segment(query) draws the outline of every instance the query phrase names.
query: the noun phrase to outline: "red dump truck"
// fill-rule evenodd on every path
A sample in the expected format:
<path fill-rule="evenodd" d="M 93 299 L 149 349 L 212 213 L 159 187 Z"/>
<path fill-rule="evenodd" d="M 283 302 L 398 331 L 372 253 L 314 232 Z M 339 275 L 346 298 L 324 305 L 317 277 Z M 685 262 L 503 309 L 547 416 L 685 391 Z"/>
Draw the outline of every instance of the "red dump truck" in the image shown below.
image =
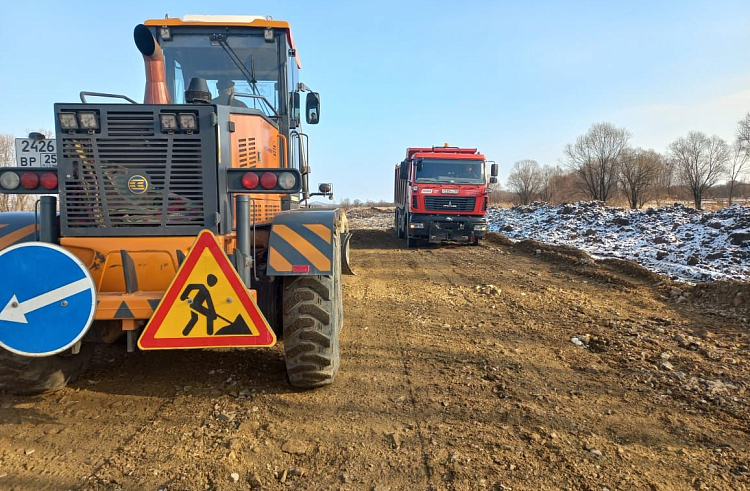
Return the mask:
<path fill-rule="evenodd" d="M 485 234 L 487 227 L 485 215 L 489 203 L 488 184 L 497 182 L 498 165 L 486 160 L 484 155 L 475 149 L 446 146 L 440 147 L 411 147 L 406 149 L 406 158 L 395 167 L 395 229 L 398 237 L 406 239 L 407 247 L 415 247 L 420 240 L 436 243 L 447 241 L 465 242 L 476 245 Z"/>

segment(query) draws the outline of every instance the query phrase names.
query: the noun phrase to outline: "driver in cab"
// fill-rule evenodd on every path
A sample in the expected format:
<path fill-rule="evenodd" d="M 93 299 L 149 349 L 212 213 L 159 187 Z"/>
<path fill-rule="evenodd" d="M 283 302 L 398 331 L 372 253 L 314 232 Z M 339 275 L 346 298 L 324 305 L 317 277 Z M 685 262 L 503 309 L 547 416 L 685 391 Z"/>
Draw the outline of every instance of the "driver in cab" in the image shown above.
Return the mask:
<path fill-rule="evenodd" d="M 218 96 L 210 101 L 214 104 L 229 105 L 230 98 L 234 92 L 234 81 L 228 78 L 220 78 L 216 85 L 219 92 Z M 231 106 L 236 107 L 246 108 L 249 106 L 233 97 L 231 102 Z"/>

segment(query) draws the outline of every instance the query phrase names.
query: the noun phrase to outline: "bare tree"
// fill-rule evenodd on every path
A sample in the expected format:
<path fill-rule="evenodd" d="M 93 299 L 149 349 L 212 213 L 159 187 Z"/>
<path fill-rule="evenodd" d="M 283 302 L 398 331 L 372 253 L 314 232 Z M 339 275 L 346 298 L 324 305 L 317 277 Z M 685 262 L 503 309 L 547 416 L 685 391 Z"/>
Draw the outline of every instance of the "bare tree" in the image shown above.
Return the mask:
<path fill-rule="evenodd" d="M 701 132 L 691 132 L 685 137 L 680 138 L 668 146 L 670 154 L 675 161 L 676 168 L 680 182 L 688 188 L 692 195 L 696 209 L 702 209 L 702 200 L 705 192 L 718 182 L 722 174 L 726 173 L 726 167 L 730 152 L 729 147 L 725 141 L 717 136 L 709 137 Z"/>
<path fill-rule="evenodd" d="M 36 195 L 22 194 L 8 194 L 0 193 L 0 212 L 30 210 L 32 210 L 36 199 Z M 0 134 L 0 166 L 15 166 L 15 137 L 10 134 Z"/>
<path fill-rule="evenodd" d="M 657 203 L 660 203 L 660 198 L 664 192 L 668 200 L 672 193 L 672 186 L 674 185 L 675 177 L 675 170 L 676 164 L 673 158 L 662 156 L 659 168 L 656 177 L 656 188 L 657 186 L 656 195 Z"/>
<path fill-rule="evenodd" d="M 747 151 L 750 151 L 750 111 L 738 124 L 736 139 Z"/>
<path fill-rule="evenodd" d="M 536 161 L 527 159 L 516 162 L 508 178 L 507 185 L 510 191 L 514 192 L 518 197 L 520 204 L 525 205 L 530 203 L 537 193 L 541 185 L 541 170 L 539 165 Z"/>
<path fill-rule="evenodd" d="M 504 198 L 506 193 L 502 190 L 502 184 L 498 181 L 499 182 L 490 184 L 488 188 L 489 200 L 490 203 L 496 205 L 505 202 Z"/>
<path fill-rule="evenodd" d="M 622 189 L 628 200 L 629 205 L 631 209 L 636 209 L 641 208 L 649 197 L 649 193 L 654 186 L 658 172 L 660 168 L 662 158 L 660 154 L 652 150 L 645 150 L 640 149 L 627 149 L 623 152 L 620 161 L 620 167 L 619 176 Z"/>
<path fill-rule="evenodd" d="M 14 137 L 9 134 L 0 134 L 0 166 L 12 166 L 14 159 Z M 13 195 L 0 193 L 0 212 L 10 211 L 14 209 L 15 200 Z"/>
<path fill-rule="evenodd" d="M 617 184 L 617 176 L 619 169 L 619 162 L 622 152 L 626 148 L 631 135 L 628 131 L 605 122 L 592 125 L 586 134 L 578 137 L 575 144 L 566 145 L 564 152 L 568 160 L 568 164 L 578 177 L 583 190 L 591 199 L 605 201 L 610 197 Z"/>
<path fill-rule="evenodd" d="M 729 205 L 732 205 L 736 184 L 740 176 L 745 170 L 745 168 L 750 160 L 750 147 L 745 145 L 739 138 L 732 144 L 731 152 L 728 164 L 729 183 L 729 189 L 728 193 Z"/>
<path fill-rule="evenodd" d="M 551 203 L 556 195 L 557 189 L 557 179 L 555 179 L 563 174 L 562 169 L 558 166 L 544 165 L 541 169 L 540 176 L 539 199 L 544 202 Z"/>
<path fill-rule="evenodd" d="M 8 134 L 0 134 L 0 166 L 13 166 L 15 158 L 15 139 L 12 135 Z"/>

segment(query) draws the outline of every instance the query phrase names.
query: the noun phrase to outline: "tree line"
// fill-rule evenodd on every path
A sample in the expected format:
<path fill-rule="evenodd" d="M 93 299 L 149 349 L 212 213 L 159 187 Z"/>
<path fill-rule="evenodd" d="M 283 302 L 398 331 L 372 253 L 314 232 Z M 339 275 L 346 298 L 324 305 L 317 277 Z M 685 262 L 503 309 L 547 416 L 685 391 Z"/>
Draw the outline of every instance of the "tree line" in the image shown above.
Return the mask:
<path fill-rule="evenodd" d="M 606 202 L 618 198 L 624 198 L 632 209 L 640 208 L 649 200 L 671 199 L 675 193 L 689 196 L 697 209 L 702 209 L 703 201 L 709 190 L 719 191 L 718 183 L 725 179 L 722 191 L 731 205 L 741 189 L 747 194 L 748 185 L 742 181 L 750 167 L 750 112 L 738 124 L 734 140 L 730 144 L 717 136 L 709 136 L 702 132 L 692 131 L 671 143 L 664 153 L 630 146 L 631 133 L 606 122 L 594 124 L 585 134 L 578 137 L 575 142 L 564 146 L 564 165 L 539 165 L 538 161 L 526 159 L 515 163 L 507 181 L 507 187 L 515 203 L 526 204 L 536 200 L 552 203 L 570 201 L 581 198 Z M 495 189 L 493 202 L 502 199 L 502 191 Z"/>

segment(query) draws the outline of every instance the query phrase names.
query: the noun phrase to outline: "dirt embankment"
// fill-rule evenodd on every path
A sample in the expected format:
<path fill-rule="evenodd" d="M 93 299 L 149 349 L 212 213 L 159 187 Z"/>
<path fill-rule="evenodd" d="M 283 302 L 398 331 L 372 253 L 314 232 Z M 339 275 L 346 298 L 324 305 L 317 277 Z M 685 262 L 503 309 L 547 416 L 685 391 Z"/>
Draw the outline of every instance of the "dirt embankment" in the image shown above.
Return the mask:
<path fill-rule="evenodd" d="M 750 419 L 747 390 L 750 379 L 748 312 L 725 302 L 712 303 L 710 294 L 673 294 L 673 286 L 610 264 L 597 264 L 568 251 L 488 240 L 479 247 L 447 246 L 409 250 L 386 230 L 357 230 L 353 240 L 352 263 L 359 276 L 344 278 L 345 327 L 342 333 L 342 369 L 333 387 L 309 392 L 293 391 L 286 382 L 281 349 L 125 354 L 123 345 L 101 348 L 91 369 L 74 385 L 56 393 L 34 397 L 3 397 L 0 401 L 0 489 L 164 490 L 593 490 L 750 490 Z"/>

